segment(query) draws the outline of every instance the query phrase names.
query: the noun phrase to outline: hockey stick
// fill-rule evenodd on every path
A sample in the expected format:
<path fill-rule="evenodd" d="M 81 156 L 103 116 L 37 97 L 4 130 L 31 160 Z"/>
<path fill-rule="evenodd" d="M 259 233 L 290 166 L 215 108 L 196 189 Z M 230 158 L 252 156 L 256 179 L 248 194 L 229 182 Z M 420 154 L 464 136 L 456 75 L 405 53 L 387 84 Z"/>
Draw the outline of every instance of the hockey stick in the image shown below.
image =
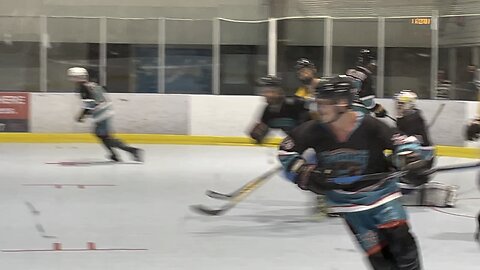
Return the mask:
<path fill-rule="evenodd" d="M 443 110 L 444 106 L 445 108 L 446 103 L 442 103 L 438 108 L 434 116 L 430 122 L 427 126 L 427 128 L 430 128 L 436 121 L 438 117 Z"/>
<path fill-rule="evenodd" d="M 265 181 L 271 177 L 273 175 L 282 169 L 281 165 L 278 167 L 274 168 L 266 172 L 260 176 L 250 181 L 238 189 L 232 192 L 227 194 L 223 193 L 220 193 L 212 190 L 208 190 L 206 191 L 206 195 L 210 197 L 215 199 L 226 200 L 230 200 L 235 197 L 245 192 L 258 187 Z"/>
<path fill-rule="evenodd" d="M 385 116 L 395 122 L 397 122 L 397 120 L 391 116 L 387 114 L 386 116 L 385 114 Z"/>
<path fill-rule="evenodd" d="M 223 194 L 212 191 L 207 191 L 207 195 L 209 196 L 213 194 L 219 194 L 218 197 L 226 198 L 230 201 L 225 205 L 218 209 L 210 209 L 205 207 L 201 205 L 192 205 L 191 208 L 194 211 L 202 214 L 211 215 L 220 215 L 232 208 L 250 194 L 257 189 L 269 179 L 273 175 L 282 169 L 283 167 L 279 166 L 272 169 L 268 171 L 262 175 L 250 181 L 239 189 L 229 194 Z"/>
<path fill-rule="evenodd" d="M 373 173 L 375 174 L 361 175 L 355 176 L 341 177 L 329 179 L 330 182 L 337 184 L 346 185 L 351 184 L 357 182 L 362 182 L 376 180 L 387 180 L 393 178 L 401 177 L 407 175 L 409 171 L 395 171 L 397 172 Z M 453 165 L 441 166 L 430 169 L 423 172 L 422 175 L 429 175 L 440 172 L 468 169 L 476 168 L 480 168 L 480 161 L 475 163 L 470 163 L 458 165 Z"/>
<path fill-rule="evenodd" d="M 386 180 L 401 177 L 406 175 L 409 171 L 398 171 L 394 172 L 376 173 L 372 174 L 355 176 L 346 177 L 332 178 L 328 180 L 333 183 L 342 185 L 346 185 L 361 181 L 362 182 L 366 181 L 379 180 Z M 229 210 L 234 207 L 240 202 L 254 190 L 256 189 L 254 185 L 253 188 L 247 189 L 243 192 L 234 197 L 226 204 L 217 209 L 213 209 L 206 207 L 202 205 L 192 205 L 191 208 L 194 211 L 201 214 L 213 216 L 218 216 L 223 214 Z M 437 172 L 458 170 L 474 168 L 480 167 L 480 162 L 467 164 L 436 167 L 428 170 L 422 174 L 429 175 Z"/>

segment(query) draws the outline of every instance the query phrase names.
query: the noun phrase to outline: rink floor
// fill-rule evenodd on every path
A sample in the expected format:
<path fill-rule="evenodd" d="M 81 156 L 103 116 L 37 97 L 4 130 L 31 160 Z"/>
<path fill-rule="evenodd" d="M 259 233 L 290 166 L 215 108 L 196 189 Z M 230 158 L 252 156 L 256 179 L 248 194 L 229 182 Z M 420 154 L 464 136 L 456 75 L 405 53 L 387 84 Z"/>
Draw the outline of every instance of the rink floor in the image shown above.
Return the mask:
<path fill-rule="evenodd" d="M 221 146 L 142 145 L 146 152 L 146 161 L 143 165 L 131 162 L 127 154 L 122 153 L 124 163 L 112 164 L 104 161 L 105 152 L 99 144 L 0 144 L 0 269 L 5 270 L 87 270 L 147 270 L 199 270 L 204 269 L 253 270 L 350 269 L 368 269 L 361 253 L 340 218 L 319 221 L 308 216 L 312 199 L 311 195 L 300 190 L 277 175 L 243 202 L 223 216 L 213 217 L 201 216 L 189 210 L 189 205 L 201 203 L 211 206 L 222 205 L 221 201 L 208 198 L 204 195 L 206 189 L 228 192 L 277 165 L 273 148 Z M 476 183 L 476 171 L 437 174 L 434 180 L 460 185 L 457 209 L 408 208 L 413 230 L 420 244 L 424 268 L 428 270 L 478 269 L 480 262 L 480 246 L 472 240 L 476 224 L 474 217 L 480 209 L 480 193 Z M 469 162 L 474 160 L 454 158 L 440 158 L 437 164 L 442 165 Z"/>

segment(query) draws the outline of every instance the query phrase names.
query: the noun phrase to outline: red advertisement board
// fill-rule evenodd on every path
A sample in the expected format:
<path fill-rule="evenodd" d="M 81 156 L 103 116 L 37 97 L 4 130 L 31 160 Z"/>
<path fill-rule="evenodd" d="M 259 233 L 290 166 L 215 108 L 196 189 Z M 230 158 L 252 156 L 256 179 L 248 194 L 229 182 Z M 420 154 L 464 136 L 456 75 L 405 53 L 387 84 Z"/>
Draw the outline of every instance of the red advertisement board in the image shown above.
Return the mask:
<path fill-rule="evenodd" d="M 0 92 L 0 132 L 29 132 L 29 107 L 30 95 L 29 93 L 13 92 Z"/>

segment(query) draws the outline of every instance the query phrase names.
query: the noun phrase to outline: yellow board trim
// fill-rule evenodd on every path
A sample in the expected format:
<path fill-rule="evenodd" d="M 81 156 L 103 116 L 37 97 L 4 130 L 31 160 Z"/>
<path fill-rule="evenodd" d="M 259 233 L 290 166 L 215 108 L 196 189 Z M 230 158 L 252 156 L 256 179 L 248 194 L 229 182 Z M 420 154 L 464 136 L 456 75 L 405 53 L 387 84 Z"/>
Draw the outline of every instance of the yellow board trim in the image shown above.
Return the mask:
<path fill-rule="evenodd" d="M 221 136 L 206 136 L 184 135 L 145 134 L 116 134 L 115 136 L 130 143 L 143 144 L 171 144 L 194 145 L 213 145 L 236 146 L 258 146 L 254 141 L 247 137 Z M 97 138 L 91 134 L 85 133 L 0 133 L 0 143 L 94 143 L 98 142 Z M 437 156 L 443 156 L 467 158 L 480 158 L 480 149 L 475 148 L 451 146 L 436 146 Z M 270 138 L 261 146 L 276 147 L 281 142 L 281 138 Z"/>

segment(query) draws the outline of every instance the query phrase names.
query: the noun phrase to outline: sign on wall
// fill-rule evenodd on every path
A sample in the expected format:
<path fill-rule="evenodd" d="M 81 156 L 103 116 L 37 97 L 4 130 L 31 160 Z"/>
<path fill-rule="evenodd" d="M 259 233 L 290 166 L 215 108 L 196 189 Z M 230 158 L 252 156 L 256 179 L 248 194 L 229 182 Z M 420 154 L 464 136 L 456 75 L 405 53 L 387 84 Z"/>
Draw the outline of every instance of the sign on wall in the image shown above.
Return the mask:
<path fill-rule="evenodd" d="M 29 93 L 7 92 L 0 92 L 0 132 L 29 132 L 29 105 L 30 95 Z"/>

